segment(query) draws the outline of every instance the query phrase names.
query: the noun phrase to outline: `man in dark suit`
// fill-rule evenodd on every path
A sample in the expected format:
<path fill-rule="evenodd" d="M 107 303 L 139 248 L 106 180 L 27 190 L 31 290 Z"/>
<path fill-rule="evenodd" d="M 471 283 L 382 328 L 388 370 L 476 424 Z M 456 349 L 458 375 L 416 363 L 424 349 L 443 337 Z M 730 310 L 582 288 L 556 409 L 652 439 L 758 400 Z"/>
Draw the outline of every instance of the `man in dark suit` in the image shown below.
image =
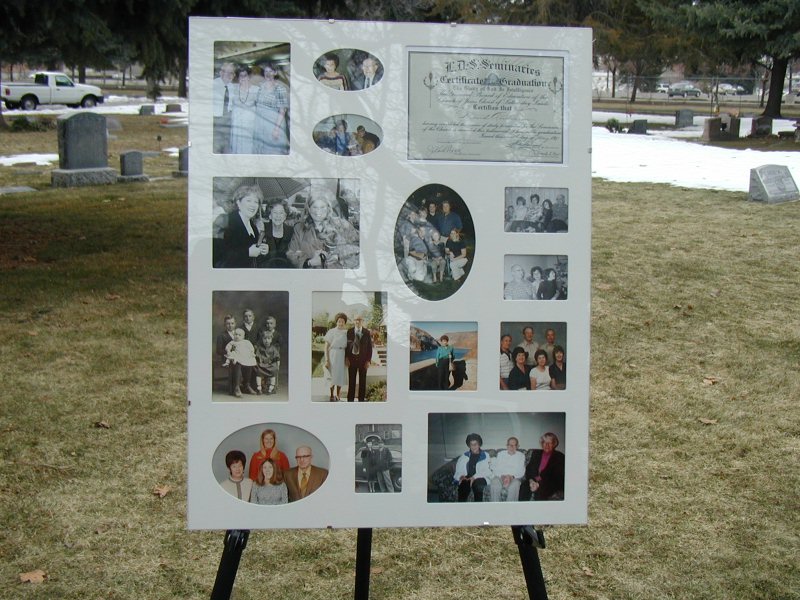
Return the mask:
<path fill-rule="evenodd" d="M 542 435 L 540 439 L 542 450 L 533 450 L 520 487 L 519 496 L 519 501 L 537 500 L 563 500 L 564 496 L 565 462 L 565 455 L 556 449 L 559 443 L 558 437 L 553 433 L 549 432 Z"/>
<path fill-rule="evenodd" d="M 358 402 L 365 402 L 366 388 L 366 378 L 367 370 L 371 362 L 373 349 L 370 331 L 363 326 L 363 316 L 357 315 L 354 319 L 355 326 L 347 331 L 347 344 L 345 350 L 345 361 L 349 371 L 348 390 L 348 402 L 353 402 L 355 397 L 356 379 L 358 377 Z"/>
<path fill-rule="evenodd" d="M 289 469 L 284 475 L 284 480 L 287 487 L 289 502 L 293 502 L 304 498 L 316 491 L 325 481 L 328 474 L 328 470 L 311 464 L 313 458 L 313 454 L 311 448 L 306 446 L 301 446 L 296 449 L 295 458 L 297 462 L 297 466 Z"/>
<path fill-rule="evenodd" d="M 356 78 L 353 82 L 353 88 L 356 90 L 368 89 L 376 84 L 381 80 L 383 73 L 378 61 L 374 58 L 369 56 L 362 61 L 361 68 L 363 75 Z"/>
<path fill-rule="evenodd" d="M 226 359 L 226 347 L 233 339 L 234 331 L 236 328 L 236 319 L 231 315 L 225 315 L 224 320 L 224 326 L 225 330 L 216 337 L 215 348 L 215 352 L 218 358 L 224 362 Z M 230 366 L 229 387 L 228 393 L 233 394 L 234 392 L 233 374 L 234 368 Z"/>
<path fill-rule="evenodd" d="M 213 99 L 212 109 L 213 123 L 213 152 L 220 154 L 228 153 L 230 149 L 231 115 L 230 111 L 234 87 L 232 83 L 234 76 L 234 65 L 230 63 L 223 63 L 220 67 L 219 76 L 212 81 Z"/>

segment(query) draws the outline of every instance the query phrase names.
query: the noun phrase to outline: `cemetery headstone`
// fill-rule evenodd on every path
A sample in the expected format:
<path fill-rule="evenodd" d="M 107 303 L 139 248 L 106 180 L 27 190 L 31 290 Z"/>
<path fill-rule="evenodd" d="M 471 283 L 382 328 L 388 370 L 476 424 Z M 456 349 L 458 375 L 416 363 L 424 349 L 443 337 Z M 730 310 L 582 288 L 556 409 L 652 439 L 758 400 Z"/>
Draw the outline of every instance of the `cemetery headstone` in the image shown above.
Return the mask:
<path fill-rule="evenodd" d="M 772 128 L 773 122 L 772 117 L 762 116 L 752 118 L 751 132 L 751 136 L 756 137 L 762 137 L 772 135 Z"/>
<path fill-rule="evenodd" d="M 800 199 L 800 192 L 788 168 L 784 165 L 764 165 L 750 170 L 749 199 L 769 203 L 780 203 Z"/>
<path fill-rule="evenodd" d="M 721 117 L 713 117 L 711 118 L 707 118 L 704 123 L 704 128 L 702 138 L 703 141 L 717 141 L 721 139 Z"/>
<path fill-rule="evenodd" d="M 647 120 L 642 119 L 634 120 L 631 126 L 628 131 L 628 133 L 635 134 L 647 134 Z"/>
<path fill-rule="evenodd" d="M 166 107 L 165 112 L 170 113 L 178 113 L 182 112 L 180 104 L 167 104 Z"/>
<path fill-rule="evenodd" d="M 59 169 L 52 171 L 51 182 L 54 187 L 73 187 L 89 185 L 115 184 L 117 175 L 114 169 L 108 168 L 106 118 L 102 115 L 90 112 L 82 112 L 57 117 L 58 131 Z"/>
<path fill-rule="evenodd" d="M 189 146 L 184 146 L 179 149 L 179 168 L 177 171 L 173 171 L 173 176 L 178 177 L 184 177 L 188 176 L 189 152 Z"/>
<path fill-rule="evenodd" d="M 148 181 L 149 179 L 143 172 L 143 160 L 144 154 L 140 151 L 127 151 L 120 154 L 120 170 L 121 174 L 117 181 L 124 182 L 131 182 Z"/>
<path fill-rule="evenodd" d="M 694 114 L 692 110 L 686 109 L 682 109 L 675 112 L 675 126 L 679 128 L 691 126 L 694 124 Z"/>
<path fill-rule="evenodd" d="M 153 105 L 141 105 L 139 111 L 139 115 L 147 116 L 150 115 L 154 115 L 155 113 L 155 106 Z"/>

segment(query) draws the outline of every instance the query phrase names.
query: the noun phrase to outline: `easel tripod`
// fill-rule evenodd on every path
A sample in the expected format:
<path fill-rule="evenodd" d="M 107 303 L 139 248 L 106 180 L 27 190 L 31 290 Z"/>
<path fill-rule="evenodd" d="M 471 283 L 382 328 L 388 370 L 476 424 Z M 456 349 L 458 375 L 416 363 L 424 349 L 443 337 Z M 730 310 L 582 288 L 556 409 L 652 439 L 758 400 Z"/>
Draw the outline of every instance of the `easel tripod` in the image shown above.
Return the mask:
<path fill-rule="evenodd" d="M 548 596 L 538 555 L 537 548 L 545 549 L 545 542 L 543 532 L 529 526 L 512 526 L 512 532 L 519 554 L 530 600 L 547 600 Z M 242 553 L 246 546 L 249 536 L 250 530 L 228 530 L 225 535 L 223 551 L 210 600 L 230 600 L 232 590 Z M 369 594 L 372 536 L 372 528 L 358 528 L 357 535 L 354 600 L 369 600 Z"/>

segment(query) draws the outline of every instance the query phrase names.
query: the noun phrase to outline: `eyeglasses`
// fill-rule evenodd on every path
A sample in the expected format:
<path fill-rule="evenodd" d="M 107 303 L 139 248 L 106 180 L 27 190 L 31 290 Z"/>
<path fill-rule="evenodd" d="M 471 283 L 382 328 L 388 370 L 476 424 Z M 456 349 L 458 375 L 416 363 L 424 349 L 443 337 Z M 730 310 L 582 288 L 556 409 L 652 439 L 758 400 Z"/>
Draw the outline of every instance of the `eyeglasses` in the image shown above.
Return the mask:
<path fill-rule="evenodd" d="M 295 458 L 297 459 L 306 458 L 310 458 L 313 456 L 311 455 L 296 455 Z"/>

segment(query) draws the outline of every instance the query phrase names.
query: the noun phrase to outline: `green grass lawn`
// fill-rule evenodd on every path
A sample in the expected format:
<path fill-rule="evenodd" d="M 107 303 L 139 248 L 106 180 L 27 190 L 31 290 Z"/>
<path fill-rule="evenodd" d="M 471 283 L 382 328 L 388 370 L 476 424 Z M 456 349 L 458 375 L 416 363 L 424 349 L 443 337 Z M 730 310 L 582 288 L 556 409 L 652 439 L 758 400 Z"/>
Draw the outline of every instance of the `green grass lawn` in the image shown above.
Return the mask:
<path fill-rule="evenodd" d="M 797 259 L 800 202 L 771 206 L 747 202 L 743 193 L 683 189 L 651 184 L 619 184 L 594 181 L 590 484 L 589 526 L 548 527 L 542 561 L 552 599 L 800 599 L 800 411 L 796 408 L 800 395 L 800 264 Z M 0 197 L 0 322 L 6 342 L 0 351 L 0 374 L 4 386 L 0 414 L 0 598 L 86 599 L 173 599 L 210 597 L 224 533 L 185 531 L 186 482 L 186 180 L 175 180 L 59 191 L 37 183 L 35 193 Z M 396 599 L 527 598 L 517 553 L 509 528 L 465 529 L 377 529 L 373 543 L 372 598 Z M 237 600 L 352 597 L 356 531 L 254 531 L 245 552 L 237 580 Z M 48 573 L 42 584 L 19 583 L 19 574 L 37 569 Z M 0 182 L 25 180 L 12 167 L 0 168 Z M 157 485 L 170 488 L 163 499 L 152 493 Z"/>

